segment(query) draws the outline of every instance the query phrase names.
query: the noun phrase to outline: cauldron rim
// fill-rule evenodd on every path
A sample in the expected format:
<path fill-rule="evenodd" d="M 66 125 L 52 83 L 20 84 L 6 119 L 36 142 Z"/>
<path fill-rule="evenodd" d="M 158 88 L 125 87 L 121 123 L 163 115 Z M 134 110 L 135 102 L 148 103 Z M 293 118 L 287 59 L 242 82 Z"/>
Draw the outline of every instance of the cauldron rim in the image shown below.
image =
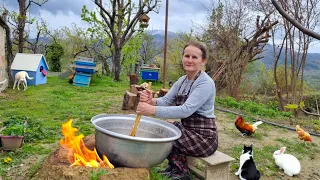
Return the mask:
<path fill-rule="evenodd" d="M 100 121 L 104 121 L 107 119 L 116 119 L 129 120 L 133 122 L 134 123 L 136 116 L 137 115 L 131 114 L 100 114 L 91 118 L 91 123 L 95 126 L 96 130 L 114 137 L 127 140 L 132 140 L 142 142 L 156 142 L 154 143 L 161 142 L 169 142 L 174 141 L 180 138 L 181 137 L 181 133 L 180 129 L 170 123 L 154 118 L 153 118 L 146 116 L 142 116 L 139 123 L 148 121 L 148 123 L 153 123 L 166 128 L 166 129 L 171 131 L 174 135 L 174 136 L 167 138 L 153 138 L 137 137 L 133 137 L 128 134 L 129 135 L 126 135 L 118 133 L 99 127 L 99 126 L 95 124 Z"/>

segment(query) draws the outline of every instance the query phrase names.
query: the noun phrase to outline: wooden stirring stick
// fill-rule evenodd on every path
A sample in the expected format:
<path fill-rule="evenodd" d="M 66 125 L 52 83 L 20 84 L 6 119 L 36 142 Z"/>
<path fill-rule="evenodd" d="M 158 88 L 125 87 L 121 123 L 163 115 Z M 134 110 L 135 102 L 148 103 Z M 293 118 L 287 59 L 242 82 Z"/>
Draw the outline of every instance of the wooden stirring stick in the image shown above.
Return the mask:
<path fill-rule="evenodd" d="M 131 136 L 135 137 L 137 129 L 139 123 L 141 118 L 141 114 L 137 114 L 135 121 L 134 126 L 130 134 L 130 136 Z M 152 82 L 149 82 L 148 85 L 147 90 L 151 89 Z"/>
<path fill-rule="evenodd" d="M 138 125 L 141 118 L 141 114 L 137 114 L 135 121 L 134 126 L 130 134 L 130 136 L 131 136 L 135 137 Z"/>

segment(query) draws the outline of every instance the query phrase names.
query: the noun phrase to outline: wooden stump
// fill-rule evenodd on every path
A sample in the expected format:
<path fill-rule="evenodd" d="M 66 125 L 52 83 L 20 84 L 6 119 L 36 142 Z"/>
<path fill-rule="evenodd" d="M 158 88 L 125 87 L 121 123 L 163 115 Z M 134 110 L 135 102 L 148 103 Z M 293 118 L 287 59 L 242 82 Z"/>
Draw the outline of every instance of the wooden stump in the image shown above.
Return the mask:
<path fill-rule="evenodd" d="M 166 95 L 166 93 L 170 90 L 168 89 L 162 89 L 164 88 L 160 89 L 158 97 L 162 97 Z"/>
<path fill-rule="evenodd" d="M 130 92 L 137 95 L 138 93 L 137 85 L 130 85 Z"/>
<path fill-rule="evenodd" d="M 139 81 L 138 76 L 135 74 L 131 74 L 129 75 L 130 81 L 130 85 L 133 85 L 138 83 Z"/>
<path fill-rule="evenodd" d="M 128 91 L 126 91 L 126 94 L 125 92 L 122 108 L 122 110 L 132 110 L 136 111 L 137 106 L 140 100 L 140 93 L 134 94 Z"/>
<path fill-rule="evenodd" d="M 123 103 L 122 110 L 132 110 L 136 111 L 137 105 L 139 104 L 140 98 L 140 94 L 143 90 L 151 88 L 152 82 L 148 82 L 150 83 L 145 83 L 141 85 L 134 85 L 136 84 L 130 85 L 130 92 L 128 91 L 125 92 Z M 152 93 L 152 97 L 154 97 L 155 93 L 154 91 L 150 90 L 148 90 Z"/>
<path fill-rule="evenodd" d="M 126 94 L 125 92 L 122 108 L 122 110 L 130 110 L 137 106 L 136 103 L 137 95 L 132 93 L 128 91 L 126 91 Z"/>

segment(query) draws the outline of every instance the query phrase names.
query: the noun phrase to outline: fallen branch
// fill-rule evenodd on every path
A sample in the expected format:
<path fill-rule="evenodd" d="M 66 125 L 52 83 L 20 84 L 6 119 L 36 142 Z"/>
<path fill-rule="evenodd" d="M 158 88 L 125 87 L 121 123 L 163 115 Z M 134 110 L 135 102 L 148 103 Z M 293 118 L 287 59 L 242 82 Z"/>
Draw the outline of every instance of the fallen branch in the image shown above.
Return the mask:
<path fill-rule="evenodd" d="M 301 110 L 308 115 L 319 116 L 320 118 L 320 114 L 314 113 L 309 112 L 305 110 L 301 107 L 300 108 Z"/>

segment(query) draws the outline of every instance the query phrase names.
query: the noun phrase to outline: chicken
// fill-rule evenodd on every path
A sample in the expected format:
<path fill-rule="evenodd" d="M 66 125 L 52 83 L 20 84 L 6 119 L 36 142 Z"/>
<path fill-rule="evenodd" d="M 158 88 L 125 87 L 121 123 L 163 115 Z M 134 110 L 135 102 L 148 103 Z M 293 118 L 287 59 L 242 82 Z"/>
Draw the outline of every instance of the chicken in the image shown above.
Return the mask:
<path fill-rule="evenodd" d="M 312 139 L 309 133 L 304 131 L 299 125 L 296 125 L 296 131 L 298 135 L 298 138 L 304 141 L 305 143 L 306 146 L 306 141 L 312 142 Z"/>
<path fill-rule="evenodd" d="M 252 125 L 248 123 L 245 123 L 243 117 L 239 115 L 236 120 L 235 123 L 236 128 L 244 135 L 248 136 L 252 134 L 256 131 L 258 125 L 262 124 L 264 122 L 260 121 L 256 122 L 253 124 Z"/>

